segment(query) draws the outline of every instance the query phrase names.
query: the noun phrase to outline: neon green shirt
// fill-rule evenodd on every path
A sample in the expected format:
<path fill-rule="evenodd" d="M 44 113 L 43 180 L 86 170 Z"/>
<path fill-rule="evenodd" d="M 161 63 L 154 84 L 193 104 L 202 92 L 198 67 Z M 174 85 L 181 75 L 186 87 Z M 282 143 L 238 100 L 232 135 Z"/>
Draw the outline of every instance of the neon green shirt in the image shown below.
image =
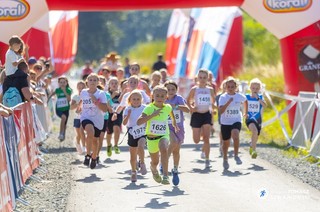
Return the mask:
<path fill-rule="evenodd" d="M 167 104 L 164 104 L 162 109 L 161 110 L 159 115 L 155 117 L 154 117 L 148 121 L 147 120 L 146 130 L 146 134 L 149 135 L 169 135 L 168 117 L 172 111 L 172 109 L 171 105 Z M 147 115 L 151 115 L 154 111 L 160 109 L 153 104 L 155 103 L 151 103 L 145 107 L 143 111 L 143 113 Z"/>

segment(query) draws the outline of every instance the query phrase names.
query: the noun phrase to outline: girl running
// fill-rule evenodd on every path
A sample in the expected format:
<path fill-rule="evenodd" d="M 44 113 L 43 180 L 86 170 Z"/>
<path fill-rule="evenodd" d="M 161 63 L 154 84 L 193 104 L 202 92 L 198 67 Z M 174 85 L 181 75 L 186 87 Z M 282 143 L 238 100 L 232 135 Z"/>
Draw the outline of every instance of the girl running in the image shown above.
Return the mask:
<path fill-rule="evenodd" d="M 75 109 L 75 113 L 74 122 L 73 126 L 74 126 L 76 133 L 76 140 L 75 142 L 76 148 L 79 154 L 83 154 L 86 150 L 85 149 L 85 135 L 80 123 L 80 116 L 82 108 L 80 106 L 80 94 L 82 90 L 86 87 L 86 85 L 84 81 L 79 81 L 77 84 L 77 86 L 78 94 L 76 94 L 72 97 L 71 104 L 70 108 L 73 110 Z M 81 141 L 81 145 L 80 143 Z"/>
<path fill-rule="evenodd" d="M 177 133 L 179 132 L 179 128 L 176 123 L 172 109 L 170 105 L 165 103 L 168 93 L 167 89 L 163 86 L 156 86 L 153 91 L 153 96 L 154 101 L 144 108 L 142 115 L 138 118 L 137 123 L 139 125 L 146 123 L 147 146 L 151 157 L 151 164 L 150 168 L 153 175 L 153 178 L 156 182 L 164 184 L 170 184 L 168 174 L 168 146 L 170 135 L 168 124 L 168 116 L 170 115 L 175 132 Z M 157 167 L 159 163 L 159 150 L 160 152 L 161 162 L 163 169 L 163 179 L 159 174 Z"/>
<path fill-rule="evenodd" d="M 200 136 L 203 136 L 203 146 L 202 148 L 205 154 L 205 168 L 211 168 L 209 156 L 210 152 L 210 142 L 209 144 L 211 126 L 212 122 L 212 114 L 211 112 L 214 105 L 215 97 L 214 91 L 212 87 L 207 86 L 208 81 L 209 71 L 204 69 L 200 69 L 197 76 L 198 82 L 191 90 L 187 99 L 187 103 L 189 107 L 192 114 L 191 117 L 191 122 L 190 124 L 192 128 L 193 133 L 193 137 L 194 143 L 198 144 L 200 141 Z"/>
<path fill-rule="evenodd" d="M 55 92 L 50 95 L 49 99 L 54 95 L 58 96 L 57 97 L 56 104 L 56 115 L 61 118 L 60 125 L 60 132 L 58 138 L 62 142 L 65 138 L 66 126 L 68 119 L 69 115 L 70 105 L 72 90 L 69 85 L 68 83 L 68 79 L 64 76 L 59 76 L 58 81 L 59 86 L 55 91 Z"/>
<path fill-rule="evenodd" d="M 175 132 L 175 130 L 172 124 L 172 120 L 171 119 L 169 120 L 170 138 L 170 142 L 168 150 L 168 155 L 170 158 L 171 152 L 173 155 L 173 166 L 172 173 L 173 179 L 172 177 L 172 182 L 175 186 L 179 184 L 178 170 L 180 158 L 180 147 L 181 145 L 184 141 L 184 117 L 183 112 L 188 113 L 189 113 L 189 109 L 187 105 L 186 106 L 186 101 L 182 96 L 178 95 L 177 94 L 178 85 L 173 81 L 169 80 L 171 81 L 168 81 L 163 85 L 167 88 L 168 92 L 168 98 L 166 102 L 168 104 L 170 104 L 173 109 L 174 117 L 179 128 L 179 132 Z"/>
<path fill-rule="evenodd" d="M 228 158 L 227 152 L 228 154 L 228 149 L 230 145 L 230 140 L 232 137 L 234 144 L 234 159 L 239 166 L 242 162 L 238 155 L 239 149 L 239 136 L 242 124 L 242 120 L 241 105 L 243 102 L 244 106 L 244 116 L 246 116 L 248 110 L 248 106 L 246 97 L 241 94 L 236 92 L 237 88 L 237 84 L 236 80 L 232 77 L 228 77 L 226 80 L 226 92 L 220 96 L 219 103 L 219 111 L 221 115 L 220 121 L 221 123 L 221 131 L 223 142 L 223 166 L 226 171 L 229 167 Z"/>
<path fill-rule="evenodd" d="M 145 129 L 145 124 L 137 125 L 137 119 L 142 113 L 146 105 L 142 105 L 142 96 L 140 90 L 135 90 L 130 93 L 128 100 L 128 104 L 129 106 L 125 108 L 124 115 L 123 124 L 127 126 L 128 130 L 128 142 L 130 153 L 131 175 L 131 181 L 136 183 L 137 179 L 137 169 L 136 171 L 137 163 L 137 154 L 139 155 L 140 161 L 140 171 L 143 176 L 147 173 L 146 166 L 144 160 L 144 147 L 146 142 Z"/>
<path fill-rule="evenodd" d="M 248 115 L 246 119 L 246 124 L 248 128 L 251 132 L 251 140 L 249 152 L 252 158 L 255 159 L 257 156 L 256 148 L 256 144 L 258 140 L 258 136 L 260 135 L 262 120 L 262 108 L 267 106 L 266 102 L 264 101 L 263 97 L 260 93 L 261 85 L 261 81 L 257 78 L 255 78 L 250 81 L 250 88 L 251 92 L 250 94 L 246 94 L 246 97 L 248 101 Z"/>
<path fill-rule="evenodd" d="M 108 116 L 107 130 L 107 134 L 106 138 L 107 142 L 107 156 L 111 158 L 112 152 L 112 143 L 111 145 L 112 134 L 114 134 L 114 150 L 116 154 L 120 154 L 120 150 L 118 146 L 119 139 L 121 130 L 121 126 L 123 118 L 123 116 L 122 111 L 117 114 L 117 119 L 113 121 L 112 119 L 113 113 L 111 112 L 109 118 Z M 116 111 L 116 109 L 119 105 L 120 101 L 119 100 L 121 94 L 119 90 L 119 82 L 117 78 L 113 77 L 109 79 L 108 92 L 111 97 L 113 105 L 113 111 Z"/>
<path fill-rule="evenodd" d="M 87 155 L 85 156 L 84 165 L 89 165 L 90 163 L 90 168 L 93 169 L 96 167 L 96 163 L 98 148 L 98 139 L 103 128 L 104 122 L 104 113 L 108 111 L 107 103 L 107 99 L 104 91 L 97 89 L 99 82 L 98 74 L 92 73 L 87 77 L 87 84 L 88 88 L 81 91 L 80 95 L 82 106 L 82 112 L 80 118 L 81 124 L 87 135 L 86 136 L 85 140 L 87 151 Z"/>

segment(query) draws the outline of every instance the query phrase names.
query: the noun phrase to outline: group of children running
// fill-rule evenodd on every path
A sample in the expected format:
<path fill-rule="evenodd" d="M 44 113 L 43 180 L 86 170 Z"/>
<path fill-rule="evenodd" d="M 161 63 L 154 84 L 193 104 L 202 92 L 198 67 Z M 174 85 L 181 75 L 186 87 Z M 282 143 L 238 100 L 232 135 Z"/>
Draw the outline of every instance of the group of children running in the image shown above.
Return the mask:
<path fill-rule="evenodd" d="M 144 148 L 147 147 L 151 159 L 150 168 L 153 178 L 157 183 L 170 184 L 169 175 L 169 157 L 173 155 L 173 168 L 171 169 L 172 183 L 177 186 L 179 182 L 178 170 L 180 157 L 180 148 L 184 141 L 185 132 L 184 125 L 184 114 L 191 113 L 191 123 L 194 144 L 203 141 L 202 152 L 205 163 L 205 168 L 210 168 L 210 134 L 213 123 L 213 111 L 217 109 L 221 127 L 220 134 L 220 148 L 223 159 L 223 166 L 225 170 L 229 170 L 228 155 L 228 149 L 232 138 L 234 146 L 234 158 L 237 164 L 243 164 L 238 154 L 239 150 L 239 137 L 243 117 L 248 128 L 252 133 L 250 152 L 252 158 L 257 158 L 256 145 L 261 128 L 261 113 L 266 104 L 260 92 L 261 82 L 256 78 L 250 82 L 251 93 L 244 95 L 239 93 L 236 79 L 229 77 L 223 81 L 221 93 L 217 95 L 214 88 L 209 84 L 209 70 L 199 69 L 197 76 L 197 83 L 193 86 L 186 99 L 178 94 L 178 84 L 170 79 L 161 85 L 158 74 L 152 74 L 156 82 L 150 83 L 151 86 L 146 88 L 146 82 L 139 78 L 140 66 L 135 63 L 130 66 L 130 78 L 120 83 L 116 77 L 110 77 L 106 80 L 104 76 L 92 73 L 88 76 L 86 82 L 82 81 L 77 83 L 78 93 L 71 98 L 71 90 L 68 85 L 68 81 L 65 77 L 58 78 L 59 86 L 54 93 L 57 95 L 56 112 L 61 119 L 59 139 L 63 140 L 65 136 L 65 131 L 70 109 L 75 110 L 76 114 L 74 121 L 74 126 L 76 130 L 76 146 L 78 153 L 85 153 L 84 165 L 94 169 L 99 162 L 99 155 L 106 132 L 108 158 L 112 155 L 112 149 L 117 155 L 121 152 L 118 146 L 121 131 L 126 132 L 130 155 L 131 175 L 131 181 L 136 183 L 138 170 L 144 176 L 147 172 Z M 114 147 L 111 141 L 114 134 Z M 127 129 L 123 129 L 121 125 L 125 125 Z"/>

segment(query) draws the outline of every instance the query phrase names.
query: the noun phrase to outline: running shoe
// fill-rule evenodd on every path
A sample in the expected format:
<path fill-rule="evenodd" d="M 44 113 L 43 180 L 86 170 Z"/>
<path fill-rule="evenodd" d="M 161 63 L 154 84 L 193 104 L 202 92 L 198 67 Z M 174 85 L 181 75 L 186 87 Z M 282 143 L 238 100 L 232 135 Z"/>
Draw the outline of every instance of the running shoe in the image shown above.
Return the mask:
<path fill-rule="evenodd" d="M 64 139 L 64 137 L 62 133 L 60 133 L 58 137 L 58 138 L 60 141 L 61 143 Z"/>
<path fill-rule="evenodd" d="M 97 159 L 92 159 L 91 161 L 90 168 L 93 169 L 96 167 L 97 163 Z"/>
<path fill-rule="evenodd" d="M 211 168 L 210 160 L 208 159 L 206 159 L 205 162 L 205 168 Z"/>
<path fill-rule="evenodd" d="M 201 152 L 201 157 L 200 155 L 201 159 L 205 159 L 206 157 L 205 158 L 205 153 L 203 152 Z"/>
<path fill-rule="evenodd" d="M 176 187 L 179 183 L 178 169 L 177 171 L 177 169 L 172 169 L 171 174 L 172 172 L 172 182 Z"/>
<path fill-rule="evenodd" d="M 253 151 L 253 149 L 250 145 L 249 152 L 249 154 L 252 155 Z"/>
<path fill-rule="evenodd" d="M 158 183 L 161 183 L 162 181 L 162 180 L 161 176 L 160 176 L 158 171 L 157 170 L 153 170 L 151 165 L 150 168 L 150 169 L 153 175 L 153 179 Z"/>
<path fill-rule="evenodd" d="M 226 171 L 227 170 L 229 169 L 229 165 L 228 160 L 223 160 L 223 167 Z"/>
<path fill-rule="evenodd" d="M 234 158 L 236 162 L 237 165 L 241 165 L 242 163 L 241 158 L 240 160 L 239 156 L 235 156 Z"/>
<path fill-rule="evenodd" d="M 118 146 L 114 146 L 114 150 L 116 154 L 120 154 L 121 151 L 120 150 Z"/>
<path fill-rule="evenodd" d="M 83 163 L 84 165 L 89 166 L 90 161 L 91 157 L 90 155 L 86 155 Z"/>
<path fill-rule="evenodd" d="M 258 154 L 257 153 L 256 151 L 253 151 L 251 155 L 252 159 L 256 159 Z"/>
<path fill-rule="evenodd" d="M 170 184 L 169 179 L 169 177 L 167 176 L 163 176 L 163 178 L 161 182 L 163 185 L 169 185 Z"/>
<path fill-rule="evenodd" d="M 146 175 L 147 173 L 147 171 L 145 163 L 140 163 L 140 172 L 142 175 Z"/>
<path fill-rule="evenodd" d="M 107 146 L 107 156 L 110 157 L 111 157 L 112 153 L 112 146 Z"/>
<path fill-rule="evenodd" d="M 132 171 L 131 174 L 131 182 L 136 182 L 137 180 L 137 172 L 136 171 Z"/>

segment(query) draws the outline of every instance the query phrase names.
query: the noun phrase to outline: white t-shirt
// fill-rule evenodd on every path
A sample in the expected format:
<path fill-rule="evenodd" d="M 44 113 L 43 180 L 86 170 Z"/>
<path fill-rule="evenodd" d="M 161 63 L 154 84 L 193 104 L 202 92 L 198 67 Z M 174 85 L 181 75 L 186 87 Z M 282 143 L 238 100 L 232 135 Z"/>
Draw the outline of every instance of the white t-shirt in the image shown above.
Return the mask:
<path fill-rule="evenodd" d="M 17 69 L 17 66 L 15 66 L 11 63 L 13 63 L 20 59 L 21 58 L 23 57 L 18 55 L 12 50 L 10 48 L 6 53 L 5 71 L 7 77 L 8 76 L 11 75 L 15 73 Z"/>
<path fill-rule="evenodd" d="M 124 107 L 125 107 L 129 104 L 127 104 L 128 100 L 128 98 L 131 92 L 127 92 L 129 93 L 124 94 L 120 103 L 119 106 Z M 147 104 L 150 103 L 150 98 L 146 93 L 144 90 L 138 90 L 141 92 L 142 96 L 142 100 L 143 104 Z"/>
<path fill-rule="evenodd" d="M 225 93 L 221 95 L 219 99 L 219 107 L 223 106 L 224 105 L 228 102 L 230 98 L 233 98 L 233 101 L 229 104 L 224 113 L 221 114 L 221 119 L 220 117 L 221 124 L 226 125 L 231 125 L 237 122 L 242 122 L 241 104 L 246 101 L 246 97 L 244 95 L 237 93 L 233 95 L 230 95 L 226 93 Z"/>
<path fill-rule="evenodd" d="M 104 117 L 105 113 L 98 108 L 93 102 L 89 94 L 88 89 L 83 89 L 80 94 L 80 97 L 82 101 L 82 111 L 80 117 L 80 121 L 86 120 L 86 119 L 91 121 L 95 124 L 93 125 L 100 130 L 103 128 L 104 122 Z M 102 103 L 107 103 L 107 98 L 104 91 L 97 89 L 94 95 L 99 102 Z"/>
<path fill-rule="evenodd" d="M 124 111 L 123 116 L 127 116 L 128 114 L 128 110 L 132 110 L 131 111 L 130 117 L 126 126 L 129 128 L 130 127 L 136 126 L 137 124 L 137 120 L 140 116 L 142 114 L 143 110 L 146 106 L 142 104 L 140 107 L 136 108 L 132 107 L 133 106 L 126 107 L 126 109 Z"/>

